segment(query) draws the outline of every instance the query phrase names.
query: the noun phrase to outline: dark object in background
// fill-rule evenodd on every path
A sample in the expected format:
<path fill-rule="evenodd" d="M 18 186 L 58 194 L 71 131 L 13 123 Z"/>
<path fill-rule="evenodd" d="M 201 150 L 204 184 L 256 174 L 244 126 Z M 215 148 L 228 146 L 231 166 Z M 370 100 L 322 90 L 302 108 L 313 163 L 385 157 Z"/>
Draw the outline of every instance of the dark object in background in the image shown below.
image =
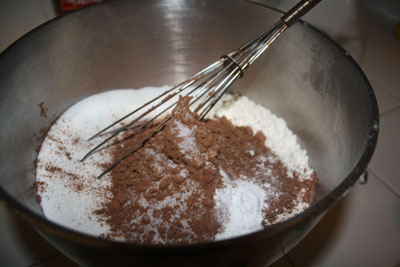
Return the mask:
<path fill-rule="evenodd" d="M 93 4 L 105 1 L 103 0 L 59 0 L 57 1 L 56 2 L 56 8 L 58 15 L 66 14 L 67 13 L 71 11 L 76 10 L 83 7 Z"/>

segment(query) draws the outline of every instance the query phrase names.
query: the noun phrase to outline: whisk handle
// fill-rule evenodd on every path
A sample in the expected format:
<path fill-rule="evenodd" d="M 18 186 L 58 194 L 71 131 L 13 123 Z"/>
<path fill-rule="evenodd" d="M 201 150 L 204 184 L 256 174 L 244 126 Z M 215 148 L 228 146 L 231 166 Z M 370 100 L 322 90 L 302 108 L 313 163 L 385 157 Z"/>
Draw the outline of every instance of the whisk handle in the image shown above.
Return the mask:
<path fill-rule="evenodd" d="M 301 0 L 292 8 L 281 17 L 281 19 L 285 22 L 288 27 L 290 26 L 309 11 L 317 4 L 322 0 Z"/>

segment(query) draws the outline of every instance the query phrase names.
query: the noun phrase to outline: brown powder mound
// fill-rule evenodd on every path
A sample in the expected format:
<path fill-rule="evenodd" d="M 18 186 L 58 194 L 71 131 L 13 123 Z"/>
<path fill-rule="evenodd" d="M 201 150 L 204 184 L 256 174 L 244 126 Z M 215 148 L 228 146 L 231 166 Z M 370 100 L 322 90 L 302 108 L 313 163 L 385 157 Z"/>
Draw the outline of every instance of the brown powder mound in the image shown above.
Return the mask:
<path fill-rule="evenodd" d="M 226 119 L 199 121 L 197 115 L 191 112 L 188 106 L 190 98 L 181 98 L 172 114 L 172 118 L 161 132 L 157 133 L 140 148 L 111 171 L 112 183 L 111 189 L 113 196 L 97 214 L 102 215 L 111 227 L 111 232 L 104 238 L 122 239 L 128 242 L 181 244 L 214 240 L 217 233 L 223 231 L 222 221 L 216 208 L 214 197 L 216 190 L 224 187 L 220 170 L 224 171 L 233 179 L 248 179 L 264 188 L 278 192 L 267 199 L 270 208 L 265 211 L 263 226 L 274 222 L 277 213 L 292 209 L 296 202 L 297 194 L 303 189 L 307 190 L 302 200 L 310 203 L 314 195 L 316 178 L 303 182 L 287 177 L 287 170 L 273 153 L 264 145 L 265 137 L 260 131 L 255 136 L 249 127 L 235 127 Z M 113 151 L 114 160 L 118 159 L 149 131 L 117 144 Z M 126 133 L 127 137 L 133 133 Z"/>

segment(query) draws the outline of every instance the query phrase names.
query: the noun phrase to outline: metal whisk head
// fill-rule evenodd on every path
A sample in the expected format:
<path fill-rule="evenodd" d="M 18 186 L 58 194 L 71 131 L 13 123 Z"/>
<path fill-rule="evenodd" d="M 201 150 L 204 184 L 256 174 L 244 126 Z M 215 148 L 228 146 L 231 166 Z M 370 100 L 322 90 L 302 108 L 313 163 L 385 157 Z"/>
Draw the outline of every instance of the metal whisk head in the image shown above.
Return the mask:
<path fill-rule="evenodd" d="M 126 115 L 92 136 L 89 141 L 105 133 L 110 135 L 88 152 L 82 159 L 83 160 L 99 149 L 122 132 L 135 127 L 137 133 L 144 131 L 150 125 L 155 128 L 152 132 L 137 143 L 122 157 L 111 165 L 102 173 L 97 177 L 99 178 L 110 171 L 123 160 L 134 152 L 139 148 L 151 137 L 162 129 L 171 118 L 171 115 L 164 116 L 177 104 L 177 96 L 179 95 L 191 97 L 189 105 L 198 115 L 200 120 L 204 118 L 207 114 L 218 101 L 228 90 L 233 83 L 242 76 L 244 72 L 270 45 L 277 37 L 299 18 L 317 4 L 321 0 L 303 0 L 282 16 L 280 20 L 256 37 L 243 45 L 238 49 L 226 55 L 223 55 L 220 59 L 194 75 L 187 80 L 175 86 Z M 131 116 L 135 116 L 135 118 L 118 129 L 110 131 L 109 130 L 118 124 L 126 120 Z"/>

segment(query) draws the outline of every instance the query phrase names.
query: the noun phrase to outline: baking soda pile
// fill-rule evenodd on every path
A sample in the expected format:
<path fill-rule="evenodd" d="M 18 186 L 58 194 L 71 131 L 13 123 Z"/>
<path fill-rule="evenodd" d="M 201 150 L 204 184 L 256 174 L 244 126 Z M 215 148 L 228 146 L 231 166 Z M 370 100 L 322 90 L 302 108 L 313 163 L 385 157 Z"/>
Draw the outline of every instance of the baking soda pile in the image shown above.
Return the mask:
<path fill-rule="evenodd" d="M 160 243 L 187 243 L 229 238 L 260 230 L 269 225 L 286 219 L 308 208 L 314 194 L 315 174 L 309 166 L 306 153 L 299 145 L 294 134 L 287 128 L 286 123 L 265 108 L 254 103 L 246 97 L 225 96 L 212 111 L 208 118 L 220 118 L 225 117 L 229 120 L 189 125 L 183 120 L 175 119 L 166 128 L 163 139 L 150 141 L 135 155 L 136 159 L 124 162 L 112 172 L 99 179 L 95 179 L 114 159 L 116 152 L 109 148 L 94 154 L 84 161 L 79 159 L 99 141 L 88 142 L 87 138 L 132 110 L 163 92 L 168 87 L 156 88 L 149 87 L 138 90 L 113 90 L 89 97 L 77 103 L 60 116 L 50 129 L 42 145 L 38 158 L 36 171 L 38 196 L 45 215 L 49 220 L 73 229 L 97 236 L 131 242 Z M 250 127 L 255 135 L 253 144 L 240 144 L 244 156 L 238 155 L 235 159 L 234 143 L 223 152 L 216 140 L 213 144 L 205 139 L 201 147 L 198 143 L 198 135 L 215 135 L 218 141 L 219 122 L 226 128 L 226 140 L 234 139 L 232 125 Z M 116 178 L 116 172 L 133 172 L 139 174 L 128 179 Z M 251 139 L 253 134 L 247 128 L 241 128 L 238 133 Z M 227 161 L 220 164 L 214 160 L 218 157 Z M 255 166 L 246 170 L 246 162 L 250 162 Z M 266 148 L 258 149 L 260 142 L 265 142 Z M 164 153 L 164 142 L 168 145 L 169 153 Z M 203 227 L 203 221 L 210 221 L 210 226 Z M 121 188 L 131 188 L 121 193 Z M 146 179 L 150 174 L 154 179 Z"/>

